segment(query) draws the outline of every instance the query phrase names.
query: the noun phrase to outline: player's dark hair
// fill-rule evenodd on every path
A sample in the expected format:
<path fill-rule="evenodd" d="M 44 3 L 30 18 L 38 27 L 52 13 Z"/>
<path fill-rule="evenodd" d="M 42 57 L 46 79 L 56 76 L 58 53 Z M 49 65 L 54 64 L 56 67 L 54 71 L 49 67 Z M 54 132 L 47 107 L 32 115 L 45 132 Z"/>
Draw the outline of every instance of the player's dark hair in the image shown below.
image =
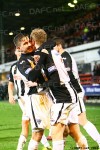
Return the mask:
<path fill-rule="evenodd" d="M 64 47 L 65 49 L 65 44 L 64 40 L 58 37 L 57 37 L 53 39 L 56 44 L 57 45 L 61 44 L 63 49 Z"/>
<path fill-rule="evenodd" d="M 21 40 L 27 35 L 25 35 L 21 33 L 17 34 L 14 38 L 13 41 L 16 47 L 20 46 Z"/>

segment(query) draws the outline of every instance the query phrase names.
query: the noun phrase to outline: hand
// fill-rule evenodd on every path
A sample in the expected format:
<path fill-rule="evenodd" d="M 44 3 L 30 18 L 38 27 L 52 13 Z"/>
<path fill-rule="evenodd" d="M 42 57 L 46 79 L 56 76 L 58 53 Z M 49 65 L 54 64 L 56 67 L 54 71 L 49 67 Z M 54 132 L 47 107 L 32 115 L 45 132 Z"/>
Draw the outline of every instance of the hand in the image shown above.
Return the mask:
<path fill-rule="evenodd" d="M 15 104 L 16 103 L 15 100 L 13 96 L 9 97 L 9 103 L 11 104 Z"/>
<path fill-rule="evenodd" d="M 39 55 L 34 55 L 34 57 L 33 57 L 35 61 L 36 65 L 38 61 L 39 61 L 40 57 Z"/>
<path fill-rule="evenodd" d="M 47 50 L 46 49 L 42 49 L 42 52 L 46 54 L 49 54 Z"/>
<path fill-rule="evenodd" d="M 37 83 L 36 82 L 28 81 L 26 82 L 25 83 L 27 87 L 32 87 L 37 86 Z"/>

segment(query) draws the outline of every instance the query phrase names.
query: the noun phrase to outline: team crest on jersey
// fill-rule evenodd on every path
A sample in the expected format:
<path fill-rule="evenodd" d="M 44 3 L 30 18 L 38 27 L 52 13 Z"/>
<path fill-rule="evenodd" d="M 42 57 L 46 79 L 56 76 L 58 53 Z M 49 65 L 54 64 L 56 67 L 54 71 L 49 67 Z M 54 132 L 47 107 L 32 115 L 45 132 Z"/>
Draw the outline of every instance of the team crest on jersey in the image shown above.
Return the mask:
<path fill-rule="evenodd" d="M 28 74 L 32 69 L 33 68 L 28 68 L 25 72 L 25 74 Z"/>
<path fill-rule="evenodd" d="M 41 50 L 38 49 L 34 52 L 37 52 Z"/>
<path fill-rule="evenodd" d="M 23 60 L 19 63 L 22 64 L 26 61 Z"/>
<path fill-rule="evenodd" d="M 66 57 L 63 57 L 63 60 L 66 60 Z"/>

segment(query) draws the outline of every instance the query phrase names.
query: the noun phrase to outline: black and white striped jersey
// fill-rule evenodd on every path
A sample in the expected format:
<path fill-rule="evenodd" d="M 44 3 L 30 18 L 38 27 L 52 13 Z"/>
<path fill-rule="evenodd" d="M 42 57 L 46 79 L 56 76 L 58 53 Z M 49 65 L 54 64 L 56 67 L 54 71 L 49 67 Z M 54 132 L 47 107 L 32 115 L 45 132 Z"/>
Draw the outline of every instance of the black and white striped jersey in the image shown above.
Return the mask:
<path fill-rule="evenodd" d="M 50 88 L 50 91 L 52 96 L 55 103 L 67 103 L 76 102 L 77 97 L 75 91 L 70 83 L 69 82 L 69 86 L 70 87 L 66 88 L 65 84 L 61 84 L 57 69 L 55 66 L 52 58 L 50 58 L 50 55 L 46 53 L 45 54 L 42 50 L 38 49 L 35 54 L 38 55 L 40 55 L 40 58 L 37 64 L 34 69 L 30 70 L 28 75 L 29 75 L 28 79 L 34 82 L 36 81 L 37 77 L 39 78 L 41 68 L 42 66 L 47 75 L 48 79 L 48 81 L 43 83 L 42 86 L 46 86 Z"/>
<path fill-rule="evenodd" d="M 22 54 L 18 62 L 18 69 L 20 73 L 20 75 L 23 81 L 25 82 L 29 81 L 28 77 L 30 72 L 34 67 L 35 69 L 35 65 L 33 57 L 33 53 L 29 53 L 25 54 Z M 40 89 L 43 90 L 45 90 L 45 87 L 36 86 L 38 87 L 34 86 L 36 87 L 30 87 L 29 90 L 28 95 L 35 94 L 37 94 Z M 40 70 L 39 79 L 37 74 L 36 76 L 36 79 L 33 81 L 39 83 L 40 84 L 45 82 L 45 80 Z M 39 69 L 38 67 L 37 70 Z"/>
<path fill-rule="evenodd" d="M 17 62 L 13 64 L 10 69 L 9 81 L 14 83 L 15 88 L 17 93 L 18 98 L 21 96 L 23 96 L 25 92 L 25 86 L 23 81 L 18 73 L 17 68 Z"/>
<path fill-rule="evenodd" d="M 77 92 L 78 93 L 82 92 L 83 89 L 80 83 L 80 81 L 78 71 L 77 65 L 75 59 L 66 51 L 64 51 L 61 55 L 62 58 L 67 72 L 69 76 L 70 80 L 70 81 Z"/>

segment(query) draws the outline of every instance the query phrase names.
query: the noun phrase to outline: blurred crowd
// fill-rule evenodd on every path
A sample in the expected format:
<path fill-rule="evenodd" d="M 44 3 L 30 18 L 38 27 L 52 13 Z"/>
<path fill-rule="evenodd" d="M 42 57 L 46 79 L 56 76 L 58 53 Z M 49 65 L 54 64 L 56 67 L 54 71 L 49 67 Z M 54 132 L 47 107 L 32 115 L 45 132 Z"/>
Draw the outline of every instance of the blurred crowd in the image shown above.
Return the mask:
<path fill-rule="evenodd" d="M 8 85 L 6 84 L 1 84 L 0 82 L 0 100 L 7 100 L 8 98 Z"/>
<path fill-rule="evenodd" d="M 90 12 L 84 14 L 84 16 L 78 18 L 68 24 L 66 24 L 62 27 L 57 30 L 51 30 L 53 31 L 48 33 L 49 40 L 50 39 L 57 37 L 60 37 L 65 40 L 66 45 L 66 49 L 68 47 L 76 46 L 78 45 L 87 43 L 100 40 L 100 12 L 99 14 L 100 9 L 98 6 L 96 9 Z M 14 53 L 14 47 L 12 44 L 7 50 L 6 48 L 5 57 L 5 62 L 8 62 L 16 60 L 16 57 Z M 0 100 L 4 100 L 7 99 L 8 94 L 7 88 L 7 84 L 4 85 L 0 83 Z M 100 62 L 99 64 L 95 64 L 94 67 L 93 72 L 93 76 L 100 76 Z M 99 52 L 100 54 L 100 49 Z"/>
<path fill-rule="evenodd" d="M 93 71 L 94 76 L 100 76 L 100 64 L 95 64 Z"/>
<path fill-rule="evenodd" d="M 50 34 L 51 38 L 54 37 L 61 37 L 65 40 L 66 46 L 66 47 L 70 47 L 82 44 L 85 44 L 86 43 L 95 41 L 100 40 L 100 12 L 99 14 L 100 9 L 98 6 L 96 9 L 91 12 L 87 13 L 83 16 L 75 20 L 68 24 L 65 24 L 61 29 L 60 31 L 60 27 L 58 31 L 54 31 Z"/>
<path fill-rule="evenodd" d="M 62 26 L 57 28 L 54 30 L 47 31 L 48 35 L 48 39 L 52 39 L 56 37 L 60 37 L 64 40 L 66 44 L 66 48 L 69 47 L 76 46 L 78 45 L 87 43 L 95 41 L 100 40 L 100 17 L 99 13 L 100 9 L 98 6 L 97 8 L 91 11 L 91 12 L 89 11 L 88 13 L 84 11 L 84 12 L 82 17 L 77 17 L 78 19 L 73 20 L 73 21 Z M 16 58 L 14 54 L 14 47 L 13 42 L 5 51 L 5 62 L 8 62 L 16 60 Z"/>

